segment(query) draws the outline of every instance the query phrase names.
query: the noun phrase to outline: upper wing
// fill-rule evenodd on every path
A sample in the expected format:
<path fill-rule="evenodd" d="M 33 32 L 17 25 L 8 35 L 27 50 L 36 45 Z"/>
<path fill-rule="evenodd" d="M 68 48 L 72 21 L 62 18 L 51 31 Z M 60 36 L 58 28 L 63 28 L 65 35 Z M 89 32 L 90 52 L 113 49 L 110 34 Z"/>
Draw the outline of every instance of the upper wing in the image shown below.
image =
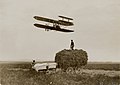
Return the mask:
<path fill-rule="evenodd" d="M 63 16 L 57 16 L 64 19 L 72 20 L 74 19 Z"/>
<path fill-rule="evenodd" d="M 34 26 L 41 28 L 53 30 L 64 32 L 75 32 L 72 30 L 65 29 L 57 28 L 50 26 L 39 24 L 34 24 Z"/>
<path fill-rule="evenodd" d="M 37 16 L 34 16 L 35 19 L 38 20 L 44 21 L 52 23 L 58 23 L 58 21 L 56 20 L 46 18 Z"/>

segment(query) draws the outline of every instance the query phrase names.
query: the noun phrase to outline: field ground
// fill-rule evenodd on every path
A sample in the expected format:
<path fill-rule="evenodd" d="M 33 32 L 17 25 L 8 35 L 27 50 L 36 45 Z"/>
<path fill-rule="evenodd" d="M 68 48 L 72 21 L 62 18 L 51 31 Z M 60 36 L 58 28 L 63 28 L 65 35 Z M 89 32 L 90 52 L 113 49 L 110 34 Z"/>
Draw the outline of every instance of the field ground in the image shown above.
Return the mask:
<path fill-rule="evenodd" d="M 94 64 L 94 63 L 86 65 L 86 66 L 81 69 L 74 72 L 67 72 L 67 73 L 57 69 L 55 73 L 55 71 L 50 71 L 49 73 L 37 72 L 31 69 L 31 64 L 26 62 L 27 63 L 0 63 L 0 84 L 3 85 L 120 85 L 120 64 Z"/>

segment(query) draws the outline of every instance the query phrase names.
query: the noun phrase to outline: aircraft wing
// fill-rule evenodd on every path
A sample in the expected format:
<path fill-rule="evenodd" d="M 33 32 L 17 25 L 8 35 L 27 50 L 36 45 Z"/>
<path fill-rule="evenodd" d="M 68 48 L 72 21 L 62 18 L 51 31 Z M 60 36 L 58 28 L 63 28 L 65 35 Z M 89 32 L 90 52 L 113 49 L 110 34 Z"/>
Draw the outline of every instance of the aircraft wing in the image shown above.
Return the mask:
<path fill-rule="evenodd" d="M 62 25 L 66 26 L 70 26 L 75 25 L 71 22 L 66 21 L 62 20 L 59 20 L 59 24 Z"/>
<path fill-rule="evenodd" d="M 49 29 L 52 30 L 53 28 L 54 27 L 50 26 L 39 24 L 35 24 L 33 25 L 39 28 Z"/>
<path fill-rule="evenodd" d="M 33 17 L 37 20 L 48 22 L 53 23 L 54 23 L 66 26 L 72 26 L 74 24 L 71 22 L 64 21 L 62 20 L 55 20 L 47 18 L 36 16 Z"/>
<path fill-rule="evenodd" d="M 57 16 L 64 19 L 72 20 L 74 19 L 63 16 Z"/>
<path fill-rule="evenodd" d="M 33 17 L 37 20 L 48 22 L 53 23 L 58 23 L 58 21 L 56 20 L 51 19 L 42 17 L 36 16 Z"/>
<path fill-rule="evenodd" d="M 55 31 L 67 32 L 74 32 L 74 30 L 63 29 L 59 29 Z"/>
<path fill-rule="evenodd" d="M 53 30 L 64 32 L 75 32 L 73 30 L 63 29 L 59 28 L 61 29 L 50 26 L 39 24 L 35 24 L 33 25 L 39 28 L 41 28 Z"/>

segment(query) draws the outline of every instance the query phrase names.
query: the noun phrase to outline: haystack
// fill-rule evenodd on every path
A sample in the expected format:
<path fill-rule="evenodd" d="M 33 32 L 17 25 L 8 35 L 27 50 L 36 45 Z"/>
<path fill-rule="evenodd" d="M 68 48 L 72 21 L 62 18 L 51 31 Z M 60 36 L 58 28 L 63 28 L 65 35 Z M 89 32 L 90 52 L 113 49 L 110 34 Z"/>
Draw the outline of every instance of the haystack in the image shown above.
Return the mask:
<path fill-rule="evenodd" d="M 56 52 L 55 61 L 58 65 L 57 66 L 57 67 L 65 70 L 69 67 L 77 68 L 81 68 L 79 67 L 83 66 L 87 64 L 88 57 L 87 52 L 81 49 L 79 51 L 78 49 L 72 50 L 67 50 L 65 49 L 61 51 L 57 53 Z"/>

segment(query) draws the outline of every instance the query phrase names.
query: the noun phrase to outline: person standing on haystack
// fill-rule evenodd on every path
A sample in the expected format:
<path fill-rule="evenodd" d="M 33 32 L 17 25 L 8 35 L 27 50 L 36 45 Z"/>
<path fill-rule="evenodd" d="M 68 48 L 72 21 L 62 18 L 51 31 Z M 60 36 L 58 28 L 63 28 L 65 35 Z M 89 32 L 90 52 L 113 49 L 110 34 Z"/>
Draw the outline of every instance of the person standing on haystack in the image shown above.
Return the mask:
<path fill-rule="evenodd" d="M 73 40 L 71 40 L 70 49 L 73 50 L 74 50 L 74 44 Z"/>

